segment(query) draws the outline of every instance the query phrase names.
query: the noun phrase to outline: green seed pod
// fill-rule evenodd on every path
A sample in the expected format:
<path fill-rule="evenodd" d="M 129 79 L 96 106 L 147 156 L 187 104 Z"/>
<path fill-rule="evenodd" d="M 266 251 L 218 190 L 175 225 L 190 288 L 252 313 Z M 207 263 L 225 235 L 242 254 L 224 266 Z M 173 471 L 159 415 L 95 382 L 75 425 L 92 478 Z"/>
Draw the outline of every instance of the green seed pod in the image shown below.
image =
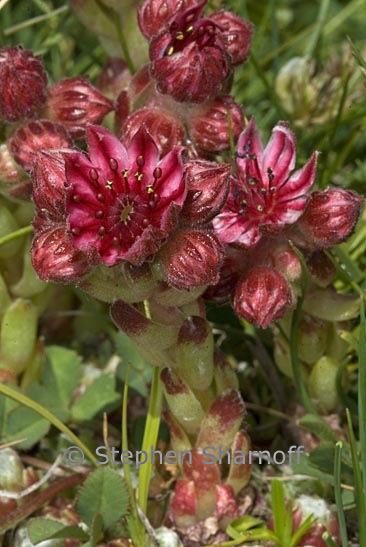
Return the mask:
<path fill-rule="evenodd" d="M 336 409 L 338 402 L 338 396 L 336 386 L 336 379 L 338 371 L 338 363 L 333 359 L 327 356 L 323 356 L 317 361 L 312 370 L 309 379 L 309 391 L 311 396 L 315 401 L 316 406 L 321 412 L 330 413 Z"/>
<path fill-rule="evenodd" d="M 9 369 L 16 374 L 20 374 L 24 370 L 34 351 L 36 341 L 38 316 L 36 307 L 28 300 L 18 298 L 7 309 L 1 321 L 0 346 L 1 357 L 0 360 L 0 368 Z"/>
<path fill-rule="evenodd" d="M 0 238 L 18 230 L 19 226 L 11 213 L 5 205 L 0 205 Z M 19 238 L 12 241 L 10 241 L 0 246 L 0 258 L 8 258 L 14 256 L 20 249 L 23 243 L 23 239 Z"/>

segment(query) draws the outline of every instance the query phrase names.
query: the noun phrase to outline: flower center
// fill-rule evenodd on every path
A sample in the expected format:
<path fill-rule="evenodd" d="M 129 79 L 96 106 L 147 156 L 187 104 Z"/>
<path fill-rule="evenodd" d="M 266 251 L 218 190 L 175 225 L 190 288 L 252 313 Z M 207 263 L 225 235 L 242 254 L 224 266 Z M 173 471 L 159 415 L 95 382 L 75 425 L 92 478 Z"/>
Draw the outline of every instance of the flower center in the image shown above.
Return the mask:
<path fill-rule="evenodd" d="M 131 220 L 130 213 L 131 215 L 134 211 L 134 208 L 132 204 L 131 204 L 127 201 L 126 205 L 123 208 L 120 214 L 120 220 L 125 224 L 126 224 Z"/>

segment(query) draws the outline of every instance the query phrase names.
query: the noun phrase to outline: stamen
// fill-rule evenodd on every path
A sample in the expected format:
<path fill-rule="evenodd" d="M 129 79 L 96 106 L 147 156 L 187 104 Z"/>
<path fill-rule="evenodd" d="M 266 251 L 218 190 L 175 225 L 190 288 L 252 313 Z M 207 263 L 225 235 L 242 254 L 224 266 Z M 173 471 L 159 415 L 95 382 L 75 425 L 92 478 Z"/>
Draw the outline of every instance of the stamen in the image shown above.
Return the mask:
<path fill-rule="evenodd" d="M 98 201 L 104 202 L 105 200 L 104 195 L 102 193 L 98 193 L 97 196 L 96 195 Z"/>
<path fill-rule="evenodd" d="M 174 52 L 174 47 L 172 46 L 170 46 L 166 52 L 167 57 L 168 56 L 171 56 Z"/>
<path fill-rule="evenodd" d="M 71 229 L 71 232 L 74 236 L 78 236 L 80 233 L 80 228 L 75 227 Z"/>
<path fill-rule="evenodd" d="M 262 195 L 266 195 L 267 192 L 265 188 L 261 188 L 260 191 L 260 192 Z"/>
<path fill-rule="evenodd" d="M 270 191 L 271 193 L 275 193 L 276 192 L 276 188 L 277 187 L 274 186 L 270 187 Z"/>
<path fill-rule="evenodd" d="M 255 208 L 257 208 L 257 211 L 262 212 L 264 209 L 265 208 L 261 205 L 259 205 Z"/>
<path fill-rule="evenodd" d="M 82 200 L 80 195 L 74 194 L 72 197 L 72 201 L 75 203 L 80 203 Z"/>
<path fill-rule="evenodd" d="M 269 168 L 268 166 L 267 171 L 269 182 L 272 182 L 274 178 L 274 175 L 273 170 L 270 166 Z"/>
<path fill-rule="evenodd" d="M 184 36 L 183 32 L 179 31 L 176 34 L 176 39 L 179 40 L 184 40 Z"/>
<path fill-rule="evenodd" d="M 98 236 L 99 234 L 102 238 L 104 236 L 106 232 L 106 228 L 104 226 L 100 226 L 102 227 L 99 227 L 98 232 Z"/>
<path fill-rule="evenodd" d="M 105 184 L 105 188 L 106 188 L 110 190 L 112 189 L 113 181 L 109 180 L 107 180 Z"/>
<path fill-rule="evenodd" d="M 154 193 L 154 190 L 152 185 L 148 185 L 146 188 L 148 194 Z"/>
<path fill-rule="evenodd" d="M 95 218 L 100 219 L 104 216 L 104 211 L 102 210 L 98 210 L 95 214 Z"/>
<path fill-rule="evenodd" d="M 123 169 L 121 173 L 123 178 L 127 178 L 129 173 L 128 169 Z"/>
<path fill-rule="evenodd" d="M 139 181 L 140 182 L 143 178 L 143 173 L 139 172 L 136 172 L 134 176 L 136 177 L 137 181 Z"/>

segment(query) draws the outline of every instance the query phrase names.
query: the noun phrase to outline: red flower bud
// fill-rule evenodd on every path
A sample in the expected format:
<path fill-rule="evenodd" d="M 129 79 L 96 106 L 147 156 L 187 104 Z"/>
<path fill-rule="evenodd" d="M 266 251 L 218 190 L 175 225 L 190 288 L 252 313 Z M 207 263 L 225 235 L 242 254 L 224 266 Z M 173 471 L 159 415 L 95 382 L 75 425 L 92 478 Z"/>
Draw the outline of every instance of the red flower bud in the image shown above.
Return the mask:
<path fill-rule="evenodd" d="M 41 58 L 34 56 L 32 52 L 24 49 L 20 46 L 15 47 L 6 47 L 0 50 L 0 117 L 9 122 L 14 122 L 24 118 L 35 116 L 44 103 L 46 99 L 46 94 L 47 76 L 44 70 Z"/>
<path fill-rule="evenodd" d="M 121 91 L 127 87 L 131 79 L 131 74 L 125 62 L 122 58 L 114 58 L 116 57 L 110 59 L 101 71 L 98 80 L 98 87 L 106 96 L 113 98 L 117 97 Z"/>
<path fill-rule="evenodd" d="M 187 289 L 217 283 L 219 276 L 219 272 L 223 256 L 222 248 L 218 240 L 214 234 L 208 231 L 182 230 L 172 235 L 161 251 L 158 261 L 163 277 L 170 285 L 179 289 Z"/>
<path fill-rule="evenodd" d="M 156 81 L 158 89 L 161 93 L 171 95 L 177 102 L 188 102 L 199 103 L 216 96 L 230 73 L 230 61 L 226 51 L 226 44 L 218 24 L 209 18 L 201 18 L 201 12 L 207 0 L 203 0 L 190 8 L 178 13 L 175 19 L 171 21 L 169 28 L 165 29 L 157 36 L 153 38 L 150 44 L 151 72 Z"/>
<path fill-rule="evenodd" d="M 210 19 L 217 23 L 222 31 L 226 42 L 226 50 L 229 54 L 231 58 L 231 62 L 234 66 L 242 63 L 247 60 L 252 37 L 254 30 L 253 25 L 249 22 L 244 20 L 227 10 L 222 9 L 210 15 Z"/>
<path fill-rule="evenodd" d="M 31 171 L 35 157 L 38 151 L 56 148 L 66 148 L 71 147 L 72 143 L 71 139 L 63 125 L 46 120 L 40 120 L 38 121 L 32 121 L 27 124 L 19 126 L 9 141 L 9 147 L 15 159 L 26 171 Z"/>
<path fill-rule="evenodd" d="M 234 308 L 238 316 L 251 322 L 262 328 L 266 328 L 271 323 L 281 318 L 292 303 L 292 296 L 290 288 L 285 278 L 278 272 L 266 266 L 259 266 L 251 269 L 249 273 L 239 279 L 235 291 L 233 303 Z"/>
<path fill-rule="evenodd" d="M 127 147 L 132 138 L 143 124 L 154 140 L 159 149 L 160 155 L 165 155 L 175 146 L 183 145 L 185 138 L 185 132 L 181 123 L 173 116 L 163 109 L 151 107 L 144 107 L 132 113 L 126 120 L 122 127 L 120 135 L 120 139 Z"/>
<path fill-rule="evenodd" d="M 192 225 L 203 225 L 210 221 L 218 213 L 225 202 L 229 191 L 229 180 L 231 169 L 229 165 L 216 163 L 202 160 L 192 160 L 185 163 L 185 173 L 188 192 L 181 214 L 181 219 L 186 223 Z"/>
<path fill-rule="evenodd" d="M 74 138 L 80 138 L 84 136 L 86 123 L 100 123 L 106 114 L 108 114 L 114 107 L 113 103 L 107 98 L 85 78 L 81 77 L 65 78 L 54 85 L 49 89 L 44 115 L 49 119 L 63 123 Z"/>
<path fill-rule="evenodd" d="M 7 144 L 4 143 L 0 145 L 0 181 L 6 184 L 10 185 L 21 181 L 23 174 L 20 168 L 16 163 L 11 153 Z"/>
<path fill-rule="evenodd" d="M 38 275 L 43 281 L 74 282 L 88 272 L 90 268 L 89 256 L 74 248 L 66 224 L 65 199 L 64 183 L 65 179 L 65 168 L 63 155 L 59 151 L 49 152 L 44 151 L 39 153 L 32 172 L 33 184 L 33 196 L 36 206 L 36 217 L 33 224 L 35 232 L 32 248 L 32 264 Z"/>
<path fill-rule="evenodd" d="M 197 107 L 197 109 L 189 119 L 189 131 L 191 136 L 197 145 L 203 150 L 210 152 L 215 152 L 229 149 L 230 145 L 230 133 L 236 140 L 244 128 L 244 118 L 242 109 L 239 105 L 235 103 L 233 97 L 227 95 L 215 99 L 203 107 Z"/>
<path fill-rule="evenodd" d="M 307 248 L 318 249 L 327 248 L 345 241 L 352 233 L 358 220 L 362 202 L 361 196 L 351 191 L 338 188 L 331 189 L 312 193 L 306 208 L 304 212 L 296 226 L 296 230 L 299 230 L 302 238 L 301 244 Z"/>
<path fill-rule="evenodd" d="M 160 32 L 164 27 L 176 14 L 178 12 L 186 9 L 194 4 L 194 0 L 146 0 L 139 9 L 138 12 L 138 25 L 143 35 L 149 40 L 154 36 L 160 33 Z"/>

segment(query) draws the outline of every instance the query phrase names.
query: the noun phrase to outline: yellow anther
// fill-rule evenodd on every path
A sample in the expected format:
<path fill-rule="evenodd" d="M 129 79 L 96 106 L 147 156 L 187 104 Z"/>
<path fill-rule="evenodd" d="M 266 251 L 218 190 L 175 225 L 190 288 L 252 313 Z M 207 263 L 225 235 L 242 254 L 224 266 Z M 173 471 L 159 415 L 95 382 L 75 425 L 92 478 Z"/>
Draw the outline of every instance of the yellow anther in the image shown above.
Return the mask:
<path fill-rule="evenodd" d="M 176 39 L 178 40 L 182 40 L 184 39 L 184 35 L 183 32 L 179 31 L 176 34 Z"/>
<path fill-rule="evenodd" d="M 141 181 L 143 177 L 143 173 L 139 172 L 136 172 L 135 175 L 136 179 L 140 182 Z"/>
<path fill-rule="evenodd" d="M 261 212 L 263 211 L 264 207 L 262 205 L 258 205 L 257 208 L 258 211 Z"/>
<path fill-rule="evenodd" d="M 191 25 L 192 26 L 189 26 L 186 30 L 187 33 L 191 33 L 194 29 L 195 28 Z"/>
<path fill-rule="evenodd" d="M 129 173 L 127 169 L 125 169 L 121 171 L 123 178 L 127 178 Z"/>
<path fill-rule="evenodd" d="M 152 185 L 148 185 L 146 188 L 148 194 L 150 194 L 154 193 L 153 187 Z"/>
<path fill-rule="evenodd" d="M 113 181 L 109 180 L 107 180 L 105 184 L 105 187 L 110 190 L 112 189 Z"/>
<path fill-rule="evenodd" d="M 174 47 L 172 46 L 170 46 L 167 51 L 166 54 L 169 56 L 173 54 L 174 52 Z"/>

